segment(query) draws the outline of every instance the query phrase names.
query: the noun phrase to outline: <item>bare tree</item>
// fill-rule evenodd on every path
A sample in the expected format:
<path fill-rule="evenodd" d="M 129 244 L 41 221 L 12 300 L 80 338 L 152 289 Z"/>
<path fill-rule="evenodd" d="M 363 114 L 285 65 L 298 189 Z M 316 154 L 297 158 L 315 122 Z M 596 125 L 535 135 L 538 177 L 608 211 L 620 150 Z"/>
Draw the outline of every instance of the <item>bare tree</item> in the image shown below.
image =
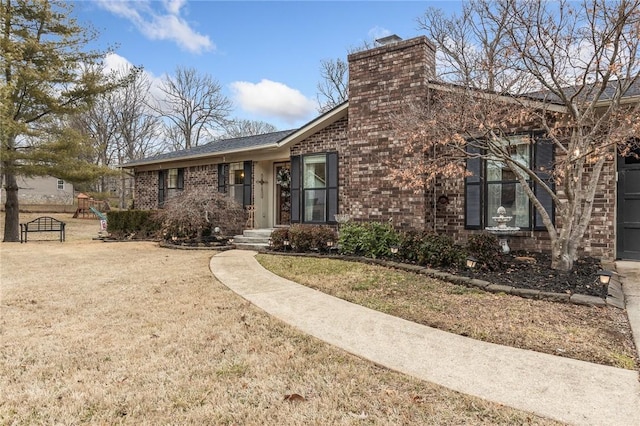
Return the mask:
<path fill-rule="evenodd" d="M 320 81 L 317 85 L 318 94 L 317 92 L 318 110 L 321 112 L 325 112 L 339 105 L 348 99 L 348 63 L 339 57 L 338 59 L 325 59 L 321 61 L 320 68 Z"/>
<path fill-rule="evenodd" d="M 417 19 L 419 29 L 425 30 L 427 36 L 435 45 L 438 55 L 438 71 L 440 80 L 478 89 L 484 89 L 504 93 L 518 93 L 538 87 L 534 78 L 528 73 L 521 72 L 510 66 L 512 52 L 509 48 L 511 41 L 509 35 L 511 11 L 510 7 L 517 0 L 506 0 L 497 5 L 493 2 L 478 0 L 463 3 L 461 14 L 448 17 L 438 8 L 429 8 L 422 17 Z"/>
<path fill-rule="evenodd" d="M 225 127 L 225 133 L 217 139 L 225 139 L 257 135 L 275 132 L 279 129 L 267 122 L 255 120 L 236 119 L 229 122 Z"/>
<path fill-rule="evenodd" d="M 617 152 L 627 155 L 640 134 L 640 104 L 627 102 L 640 83 L 639 43 L 640 0 L 586 0 L 579 4 L 572 2 L 493 2 L 483 0 L 474 2 L 472 22 L 488 22 L 485 39 L 491 42 L 494 29 L 501 46 L 497 60 L 483 64 L 475 61 L 475 51 L 466 59 L 464 49 L 455 52 L 462 57 L 451 61 L 459 67 L 458 76 L 463 83 L 482 70 L 486 82 L 491 75 L 527 74 L 535 80 L 532 89 L 543 88 L 524 96 L 510 96 L 467 86 L 441 85 L 423 105 L 413 105 L 396 118 L 398 136 L 407 138 L 407 150 L 416 154 L 419 160 L 396 171 L 395 176 L 410 186 L 419 187 L 443 176 L 459 176 L 463 173 L 475 175 L 474 179 L 480 179 L 478 161 L 510 172 L 522 192 L 530 201 L 549 235 L 552 251 L 552 267 L 563 270 L 572 268 L 592 216 L 596 191 L 604 185 L 602 174 L 605 163 L 614 161 Z M 548 145 L 546 160 L 535 162 L 525 158 L 523 143 L 533 144 L 537 153 Z M 514 137 L 514 130 L 543 130 L 541 137 Z M 467 71 L 465 63 L 479 68 Z M 551 201 L 555 209 L 555 221 L 551 211 Z M 416 181 L 416 174 L 424 178 Z"/>
<path fill-rule="evenodd" d="M 198 145 L 204 137 L 213 137 L 226 123 L 232 106 L 231 101 L 222 94 L 220 84 L 208 74 L 201 74 L 194 68 L 177 67 L 174 76 L 166 76 L 160 86 L 163 98 L 157 99 L 152 108 L 169 122 L 168 132 L 175 146 L 185 149 Z"/>
<path fill-rule="evenodd" d="M 348 62 L 340 57 L 336 59 L 322 59 L 320 65 L 320 80 L 317 84 L 317 93 L 318 111 L 324 113 L 348 100 Z M 369 49 L 373 47 L 372 43 L 366 42 L 357 47 L 348 49 L 347 53 L 349 54 Z"/>
<path fill-rule="evenodd" d="M 144 158 L 159 152 L 161 147 L 158 137 L 161 131 L 161 120 L 149 107 L 149 91 L 151 87 L 151 83 L 147 76 L 140 70 L 135 74 L 135 78 L 127 85 L 113 93 L 110 105 L 109 113 L 114 119 L 114 123 L 116 128 L 115 137 L 118 164 L 122 165 L 128 161 Z M 126 200 L 133 192 L 133 180 L 127 175 L 125 169 L 120 169 L 119 205 L 123 209 L 126 205 Z"/>
<path fill-rule="evenodd" d="M 71 125 L 85 134 L 93 143 L 93 163 L 112 168 L 132 160 L 143 158 L 159 152 L 161 148 L 159 138 L 161 127 L 160 119 L 148 106 L 149 91 L 151 84 L 147 76 L 139 68 L 117 70 L 114 74 L 118 79 L 124 76 L 131 76 L 126 84 L 112 92 L 100 95 L 90 109 L 71 118 Z M 121 207 L 124 207 L 127 192 L 131 193 L 131 181 L 121 170 L 118 190 Z M 105 175 L 101 178 L 98 191 L 102 192 L 106 191 L 106 179 L 110 177 Z"/>

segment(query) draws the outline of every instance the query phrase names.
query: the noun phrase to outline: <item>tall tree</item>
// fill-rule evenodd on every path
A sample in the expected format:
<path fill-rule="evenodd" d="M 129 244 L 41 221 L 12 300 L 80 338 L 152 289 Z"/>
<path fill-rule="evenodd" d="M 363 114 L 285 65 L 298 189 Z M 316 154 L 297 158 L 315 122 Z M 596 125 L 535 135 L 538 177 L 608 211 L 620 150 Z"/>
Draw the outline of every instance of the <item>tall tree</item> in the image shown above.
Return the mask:
<path fill-rule="evenodd" d="M 158 138 L 161 126 L 160 118 L 149 108 L 149 91 L 151 87 L 151 83 L 146 74 L 138 72 L 128 84 L 113 93 L 113 101 L 110 106 L 110 113 L 115 117 L 116 133 L 117 161 L 122 166 L 125 162 L 143 158 L 158 153 L 161 149 Z M 127 198 L 133 194 L 133 180 L 124 169 L 120 169 L 119 204 L 120 208 L 125 208 Z"/>
<path fill-rule="evenodd" d="M 412 105 L 396 118 L 398 135 L 407 138 L 407 150 L 419 156 L 420 161 L 402 166 L 394 174 L 408 186 L 421 187 L 443 176 L 458 176 L 467 172 L 482 180 L 478 161 L 484 161 L 487 166 L 507 170 L 534 207 L 541 223 L 548 232 L 552 250 L 552 268 L 571 270 L 591 220 L 596 192 L 605 185 L 602 172 L 606 163 L 615 161 L 616 151 L 626 156 L 636 144 L 640 135 L 640 103 L 631 101 L 640 84 L 640 0 L 585 0 L 580 3 L 567 1 L 547 2 L 496 2 L 477 0 L 464 12 L 471 14 L 466 20 L 430 12 L 429 21 L 443 28 L 459 28 L 462 34 L 476 34 L 477 28 L 474 23 L 483 22 L 480 43 L 471 49 L 475 35 L 468 38 L 466 49 L 446 50 L 451 41 L 444 37 L 434 40 L 449 56 L 453 81 L 467 83 L 463 85 L 442 85 L 423 105 Z M 472 81 L 483 81 L 482 89 L 514 88 L 521 94 L 526 87 L 512 86 L 509 77 L 514 75 L 522 75 L 532 82 L 527 96 L 513 96 L 479 89 Z M 545 134 L 535 139 L 513 138 L 514 129 L 541 129 Z M 547 145 L 546 156 L 527 160 L 523 143 L 534 144 L 536 154 Z M 486 45 L 491 47 L 495 58 L 489 61 L 478 61 L 477 51 Z M 550 208 L 551 201 L 555 209 L 555 219 Z"/>
<path fill-rule="evenodd" d="M 220 84 L 209 74 L 202 74 L 193 68 L 176 67 L 175 76 L 166 76 L 160 86 L 163 98 L 156 101 L 152 108 L 168 120 L 167 135 L 176 149 L 187 149 L 198 145 L 205 137 L 212 138 L 219 130 L 223 129 L 228 120 L 232 105 L 231 101 L 226 97 L 222 93 Z"/>
<path fill-rule="evenodd" d="M 94 32 L 78 24 L 70 15 L 72 6 L 66 2 L 34 0 L 0 0 L 0 24 L 2 28 L 0 43 L 0 83 L 0 153 L 6 193 L 4 241 L 11 242 L 19 241 L 19 212 L 17 176 L 50 175 L 73 181 L 95 179 L 99 171 L 85 160 L 84 152 L 88 145 L 80 133 L 61 125 L 63 118 L 82 110 L 89 106 L 94 97 L 115 87 L 115 82 L 108 82 L 94 65 L 102 60 L 104 52 L 84 50 L 88 43 L 97 36 Z"/>

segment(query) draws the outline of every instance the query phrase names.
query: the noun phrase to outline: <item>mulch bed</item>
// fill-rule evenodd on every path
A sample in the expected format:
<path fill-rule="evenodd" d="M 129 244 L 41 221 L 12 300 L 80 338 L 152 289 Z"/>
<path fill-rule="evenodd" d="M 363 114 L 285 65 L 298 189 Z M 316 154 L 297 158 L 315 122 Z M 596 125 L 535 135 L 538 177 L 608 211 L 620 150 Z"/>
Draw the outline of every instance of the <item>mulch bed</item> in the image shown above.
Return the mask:
<path fill-rule="evenodd" d="M 597 272 L 602 269 L 598 259 L 588 257 L 579 259 L 575 262 L 573 270 L 569 272 L 564 272 L 551 269 L 551 258 L 549 254 L 516 252 L 501 255 L 501 263 L 502 267 L 498 270 L 492 271 L 480 269 L 450 271 L 457 274 L 481 279 L 492 283 L 556 293 L 580 294 L 606 298 L 607 294 L 607 288 L 599 283 Z"/>

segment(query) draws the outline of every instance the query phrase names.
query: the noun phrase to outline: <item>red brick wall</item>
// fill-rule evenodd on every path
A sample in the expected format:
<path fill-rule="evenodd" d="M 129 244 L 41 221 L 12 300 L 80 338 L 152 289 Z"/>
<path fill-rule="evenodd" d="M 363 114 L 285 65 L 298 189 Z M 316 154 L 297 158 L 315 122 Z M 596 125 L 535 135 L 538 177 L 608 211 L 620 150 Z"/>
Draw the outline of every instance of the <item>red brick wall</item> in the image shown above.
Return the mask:
<path fill-rule="evenodd" d="M 135 209 L 147 210 L 156 209 L 158 206 L 158 171 L 146 171 L 144 172 L 137 172 L 135 175 L 134 202 Z"/>
<path fill-rule="evenodd" d="M 426 95 L 428 80 L 435 78 L 435 50 L 424 36 L 349 55 L 349 112 L 348 141 L 344 151 L 345 182 L 341 200 L 344 213 L 348 213 L 356 220 L 392 221 L 394 225 L 403 228 L 423 228 L 425 224 L 425 191 L 402 190 L 389 176 L 388 169 L 408 159 L 403 154 L 402 141 L 393 138 L 389 114 L 397 112 L 405 105 Z"/>
<path fill-rule="evenodd" d="M 158 171 L 145 171 L 135 173 L 135 187 L 134 196 L 136 208 L 146 210 L 157 209 L 158 205 Z M 213 164 L 188 167 L 184 168 L 184 190 L 195 187 L 204 187 L 212 191 L 217 191 L 217 165 Z M 168 198 L 176 194 L 176 190 L 168 190 Z"/>

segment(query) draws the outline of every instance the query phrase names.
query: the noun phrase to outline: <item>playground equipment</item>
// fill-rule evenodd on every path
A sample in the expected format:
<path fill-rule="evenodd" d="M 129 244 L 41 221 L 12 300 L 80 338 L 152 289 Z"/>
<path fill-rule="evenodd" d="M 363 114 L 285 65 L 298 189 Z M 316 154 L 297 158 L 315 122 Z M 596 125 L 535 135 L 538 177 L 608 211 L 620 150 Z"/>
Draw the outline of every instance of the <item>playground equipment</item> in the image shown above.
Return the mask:
<path fill-rule="evenodd" d="M 105 202 L 96 200 L 83 193 L 79 193 L 77 197 L 77 202 L 78 206 L 72 218 L 95 219 L 106 220 L 106 216 L 98 210 L 99 208 L 105 205 Z"/>
<path fill-rule="evenodd" d="M 95 207 L 91 206 L 90 209 L 91 212 L 100 219 L 100 228 L 99 235 L 102 236 L 106 234 L 107 232 L 107 216 L 103 213 L 97 210 Z"/>

